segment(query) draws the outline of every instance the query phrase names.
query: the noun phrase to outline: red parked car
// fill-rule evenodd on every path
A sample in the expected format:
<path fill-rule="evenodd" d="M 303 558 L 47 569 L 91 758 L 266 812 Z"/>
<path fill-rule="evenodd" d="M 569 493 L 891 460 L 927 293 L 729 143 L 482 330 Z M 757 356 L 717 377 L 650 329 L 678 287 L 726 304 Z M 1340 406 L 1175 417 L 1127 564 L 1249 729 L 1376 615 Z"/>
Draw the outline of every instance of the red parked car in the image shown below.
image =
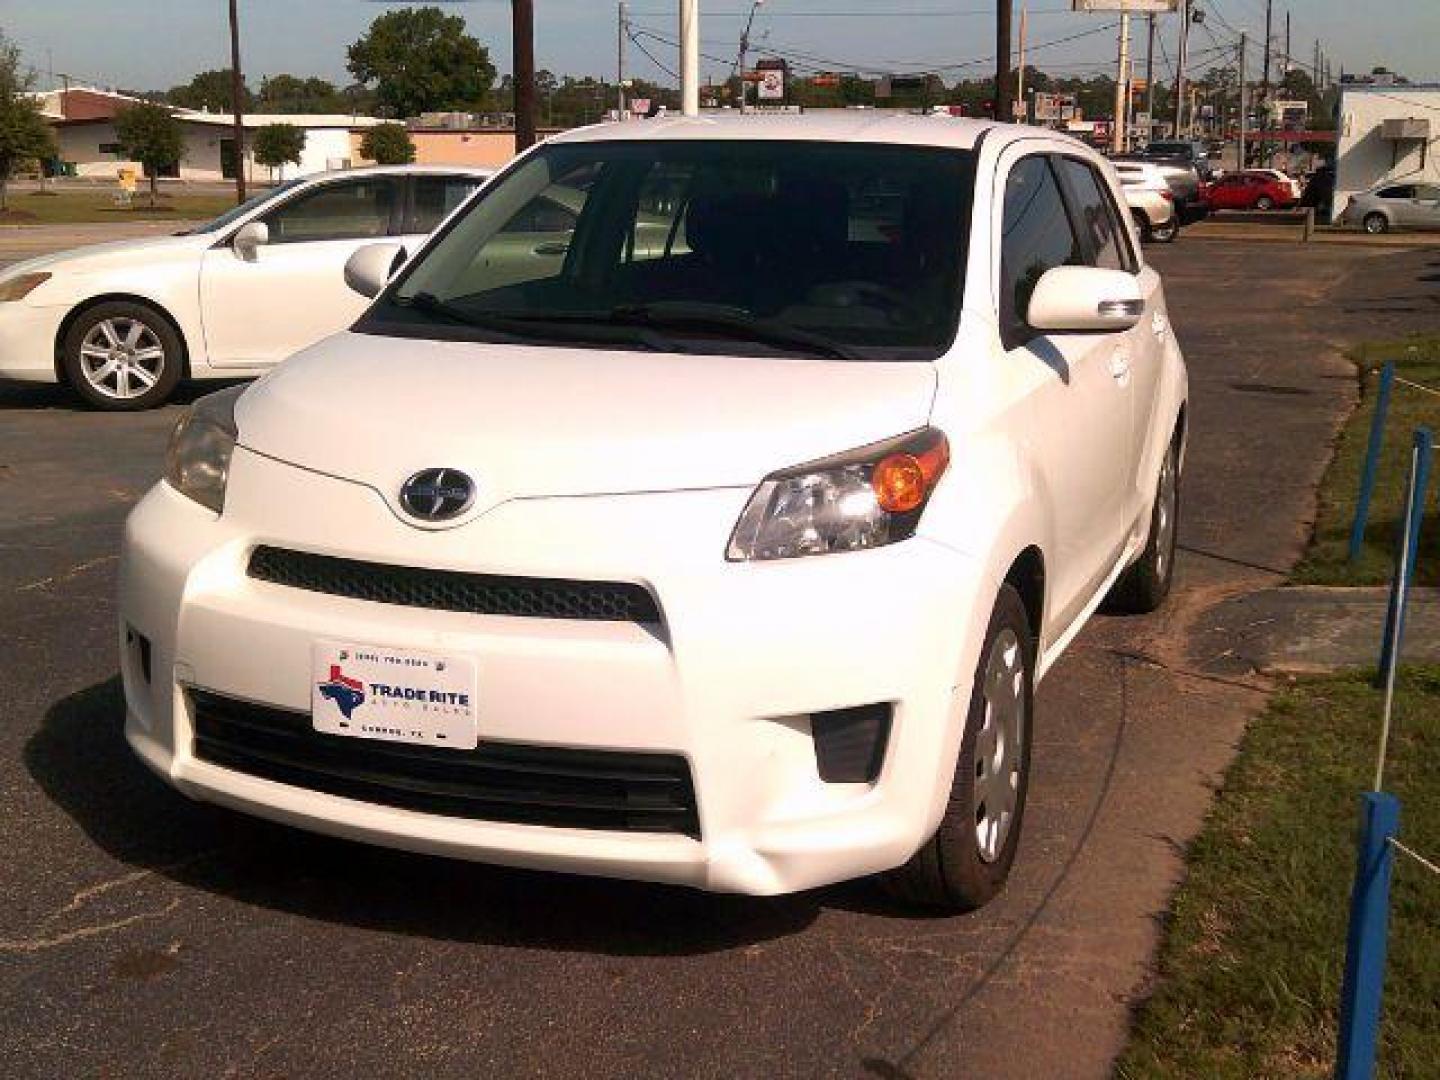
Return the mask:
<path fill-rule="evenodd" d="M 1293 188 L 1287 183 L 1265 173 L 1238 172 L 1224 175 L 1209 185 L 1205 193 L 1205 200 L 1211 210 L 1265 210 L 1293 207 L 1297 201 Z"/>

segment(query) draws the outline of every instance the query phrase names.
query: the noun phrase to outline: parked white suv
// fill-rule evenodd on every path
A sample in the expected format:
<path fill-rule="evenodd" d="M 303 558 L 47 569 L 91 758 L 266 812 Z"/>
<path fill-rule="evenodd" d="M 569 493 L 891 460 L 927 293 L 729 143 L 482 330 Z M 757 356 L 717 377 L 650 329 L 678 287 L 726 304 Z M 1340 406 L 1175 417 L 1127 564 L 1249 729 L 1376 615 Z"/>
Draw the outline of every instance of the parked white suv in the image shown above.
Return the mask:
<path fill-rule="evenodd" d="M 1116 161 L 1113 165 L 1122 184 L 1125 198 L 1143 240 L 1169 244 L 1178 238 L 1181 226 L 1180 215 L 1175 204 L 1175 197 L 1162 169 L 1154 164 L 1132 161 Z"/>
<path fill-rule="evenodd" d="M 120 575 L 120 628 L 129 742 L 149 767 L 188 795 L 320 832 L 442 855 L 769 895 L 882 871 L 910 899 L 951 908 L 979 906 L 1001 889 L 1017 850 L 1029 779 L 1034 686 L 1103 601 L 1132 612 L 1157 607 L 1171 584 L 1188 381 L 1157 274 L 1143 263 L 1110 166 L 1076 140 L 1032 129 L 970 121 L 867 116 L 667 119 L 570 131 L 521 157 L 444 226 L 387 287 L 394 244 L 357 252 L 348 280 L 379 298 L 360 321 L 247 387 L 204 398 L 174 432 L 166 475 L 129 518 Z M 516 234 L 533 236 L 559 202 L 577 212 L 559 235 L 528 245 L 528 272 L 517 273 Z"/>
<path fill-rule="evenodd" d="M 90 246 L 22 262 L 0 272 L 0 378 L 68 384 L 91 405 L 106 410 L 139 410 L 164 404 L 181 378 L 235 378 L 258 374 L 292 353 L 350 324 L 364 309 L 363 301 L 344 285 L 341 268 L 357 248 L 389 237 L 411 250 L 488 177 L 490 171 L 447 167 L 376 167 L 305 176 L 264 192 L 208 223 L 181 234 Z"/>

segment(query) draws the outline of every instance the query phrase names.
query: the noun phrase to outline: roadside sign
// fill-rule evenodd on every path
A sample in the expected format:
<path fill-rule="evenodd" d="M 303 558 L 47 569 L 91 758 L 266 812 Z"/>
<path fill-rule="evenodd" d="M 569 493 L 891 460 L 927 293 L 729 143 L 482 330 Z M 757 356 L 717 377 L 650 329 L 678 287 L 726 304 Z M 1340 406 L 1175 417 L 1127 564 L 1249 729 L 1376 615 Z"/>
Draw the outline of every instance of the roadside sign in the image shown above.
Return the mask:
<path fill-rule="evenodd" d="M 1178 7 L 1178 0 L 1073 0 L 1072 10 L 1078 12 L 1123 12 L 1127 14 L 1159 14 L 1175 12 Z"/>
<path fill-rule="evenodd" d="M 630 109 L 635 115 L 642 116 L 646 116 L 650 111 L 652 103 L 650 98 L 633 98 L 630 102 Z"/>
<path fill-rule="evenodd" d="M 759 72 L 758 88 L 757 92 L 759 100 L 767 100 L 776 101 L 783 100 L 785 95 L 785 80 L 783 71 L 776 69 L 768 69 Z"/>

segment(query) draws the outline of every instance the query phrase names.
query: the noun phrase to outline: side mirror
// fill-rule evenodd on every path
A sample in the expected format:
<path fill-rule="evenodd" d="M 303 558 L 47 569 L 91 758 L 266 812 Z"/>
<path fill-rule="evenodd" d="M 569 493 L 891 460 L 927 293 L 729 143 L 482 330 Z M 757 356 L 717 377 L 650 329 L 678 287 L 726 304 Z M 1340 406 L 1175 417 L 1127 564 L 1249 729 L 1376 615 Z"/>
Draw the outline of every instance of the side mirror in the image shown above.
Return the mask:
<path fill-rule="evenodd" d="M 269 230 L 266 222 L 252 221 L 241 227 L 233 236 L 231 242 L 233 249 L 242 260 L 252 262 L 256 260 L 259 247 L 269 243 Z"/>
<path fill-rule="evenodd" d="M 354 291 L 367 298 L 372 298 L 380 293 L 406 257 L 405 249 L 400 245 L 388 243 L 375 243 L 360 247 L 349 258 L 344 269 L 344 281 Z"/>
<path fill-rule="evenodd" d="M 1117 332 L 1127 330 L 1138 324 L 1143 313 L 1144 302 L 1136 276 L 1123 271 L 1084 266 L 1062 266 L 1050 269 L 1040 278 L 1031 296 L 1026 313 L 1026 321 L 1034 330 L 1065 332 Z"/>

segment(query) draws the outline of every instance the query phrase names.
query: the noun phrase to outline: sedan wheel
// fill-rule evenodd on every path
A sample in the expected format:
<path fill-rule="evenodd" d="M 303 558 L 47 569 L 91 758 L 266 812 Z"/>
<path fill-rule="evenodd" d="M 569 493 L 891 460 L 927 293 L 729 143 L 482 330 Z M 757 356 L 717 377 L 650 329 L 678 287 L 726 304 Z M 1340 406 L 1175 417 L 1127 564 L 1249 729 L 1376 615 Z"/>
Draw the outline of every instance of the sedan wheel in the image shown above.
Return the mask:
<path fill-rule="evenodd" d="M 1268 196 L 1261 196 L 1256 201 L 1255 205 L 1258 210 L 1264 211 L 1268 211 L 1274 208 L 1274 201 Z"/>
<path fill-rule="evenodd" d="M 1365 232 L 1376 235 L 1386 233 L 1389 228 L 1389 220 L 1381 213 L 1372 213 L 1363 218 L 1363 225 Z"/>
<path fill-rule="evenodd" d="M 78 317 L 66 335 L 63 360 L 67 378 L 74 389 L 91 404 L 106 410 L 135 410 L 155 407 L 168 398 L 180 375 L 182 346 L 176 333 L 166 320 L 150 309 L 134 304 L 118 302 L 98 305 Z"/>

